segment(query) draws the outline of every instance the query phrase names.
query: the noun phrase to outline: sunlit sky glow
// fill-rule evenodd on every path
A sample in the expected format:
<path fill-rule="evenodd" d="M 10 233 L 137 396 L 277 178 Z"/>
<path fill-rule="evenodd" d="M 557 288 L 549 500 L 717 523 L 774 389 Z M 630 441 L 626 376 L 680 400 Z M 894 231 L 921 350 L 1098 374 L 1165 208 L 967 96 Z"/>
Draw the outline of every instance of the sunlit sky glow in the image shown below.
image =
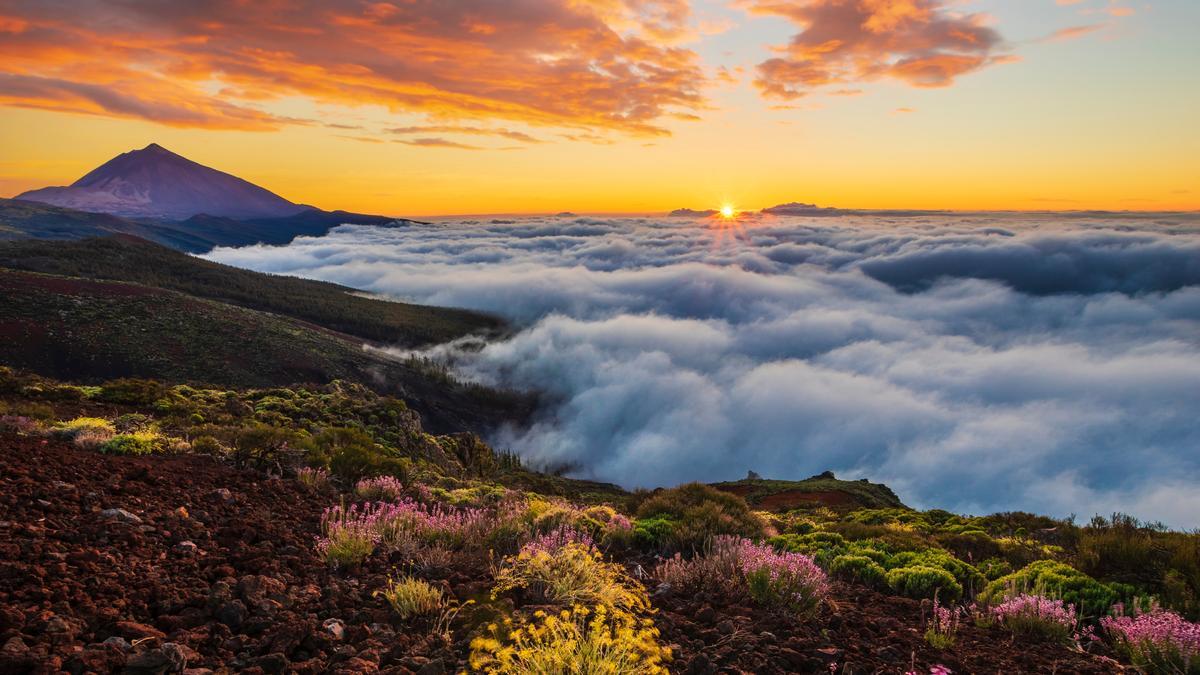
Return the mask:
<path fill-rule="evenodd" d="M 852 208 L 1175 210 L 1200 208 L 1200 42 L 1194 39 L 1200 4 L 1189 0 L 600 0 L 338 2 L 89 2 L 0 0 L 0 196 L 72 181 L 111 156 L 152 142 L 315 206 L 400 215 L 545 212 L 654 212 L 678 207 L 755 209 L 791 200 Z"/>

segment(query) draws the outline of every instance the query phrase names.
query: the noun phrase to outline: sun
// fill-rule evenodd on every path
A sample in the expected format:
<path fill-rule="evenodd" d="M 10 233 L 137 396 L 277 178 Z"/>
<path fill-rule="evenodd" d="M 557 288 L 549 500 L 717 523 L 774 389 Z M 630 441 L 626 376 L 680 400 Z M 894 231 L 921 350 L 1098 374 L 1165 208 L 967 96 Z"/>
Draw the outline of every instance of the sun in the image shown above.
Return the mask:
<path fill-rule="evenodd" d="M 728 219 L 735 217 L 736 212 L 734 208 L 731 204 L 725 204 L 721 206 L 719 212 L 722 217 Z"/>

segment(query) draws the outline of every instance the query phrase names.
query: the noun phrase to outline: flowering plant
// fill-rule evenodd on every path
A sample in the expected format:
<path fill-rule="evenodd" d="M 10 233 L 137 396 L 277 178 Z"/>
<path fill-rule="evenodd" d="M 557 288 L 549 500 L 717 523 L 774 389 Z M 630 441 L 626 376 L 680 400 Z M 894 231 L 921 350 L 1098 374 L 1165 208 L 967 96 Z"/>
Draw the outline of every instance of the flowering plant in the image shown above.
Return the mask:
<path fill-rule="evenodd" d="M 1042 638 L 1065 642 L 1075 633 L 1078 622 L 1075 606 L 1058 599 L 1053 599 L 1038 595 L 1023 594 L 1012 598 L 997 606 L 993 607 L 991 611 L 995 621 L 1014 633 L 1019 635 Z"/>
<path fill-rule="evenodd" d="M 826 574 L 817 566 L 812 557 L 797 553 L 779 553 L 768 545 L 756 544 L 746 539 L 742 539 L 738 553 L 741 570 L 745 577 L 752 598 L 761 604 L 785 607 L 804 614 L 815 612 L 830 592 Z"/>
<path fill-rule="evenodd" d="M 1132 616 L 1123 615 L 1123 607 L 1117 606 L 1118 616 L 1101 619 L 1101 626 L 1110 637 L 1117 649 L 1125 654 L 1133 664 L 1151 673 L 1182 673 L 1193 675 L 1200 672 L 1200 624 L 1189 622 L 1176 613 L 1151 606 L 1150 611 Z"/>

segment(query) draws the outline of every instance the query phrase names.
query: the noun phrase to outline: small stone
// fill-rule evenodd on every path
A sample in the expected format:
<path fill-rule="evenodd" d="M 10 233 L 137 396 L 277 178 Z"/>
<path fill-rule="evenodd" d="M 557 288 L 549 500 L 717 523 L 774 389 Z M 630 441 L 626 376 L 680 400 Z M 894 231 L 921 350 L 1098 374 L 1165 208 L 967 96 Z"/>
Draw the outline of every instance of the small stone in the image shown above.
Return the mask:
<path fill-rule="evenodd" d="M 124 672 L 128 675 L 161 675 L 167 673 L 179 673 L 183 671 L 187 663 L 186 655 L 180 646 L 174 643 L 164 643 L 161 647 L 144 652 L 131 658 L 128 662 Z"/>
<path fill-rule="evenodd" d="M 724 620 L 716 626 L 717 631 L 726 636 L 731 635 L 737 630 L 733 622 L 729 620 Z"/>
<path fill-rule="evenodd" d="M 233 495 L 230 490 L 224 488 L 220 488 L 215 490 L 213 494 L 223 501 L 230 502 L 234 499 Z"/>
<path fill-rule="evenodd" d="M 175 549 L 180 553 L 187 556 L 195 555 L 199 550 L 197 545 L 191 541 L 182 541 L 175 546 Z"/>
<path fill-rule="evenodd" d="M 133 648 L 125 638 L 118 636 L 112 636 L 103 641 L 102 645 L 112 646 L 123 651 L 129 651 Z"/>
<path fill-rule="evenodd" d="M 774 643 L 778 641 L 778 639 L 776 635 L 768 631 L 764 631 L 759 634 L 759 638 L 763 641 L 769 643 Z"/>
<path fill-rule="evenodd" d="M 215 612 L 215 618 L 223 624 L 229 627 L 231 630 L 236 631 L 243 625 L 248 615 L 248 611 L 244 603 L 239 600 L 234 600 L 223 605 Z"/>
<path fill-rule="evenodd" d="M 28 646 L 22 641 L 20 637 L 13 637 L 6 641 L 4 645 L 0 650 L 3 653 L 7 655 L 21 655 L 28 651 Z"/>
<path fill-rule="evenodd" d="M 345 625 L 340 619 L 332 618 L 323 622 L 322 627 L 336 640 L 340 640 L 344 639 L 345 633 Z"/>
<path fill-rule="evenodd" d="M 140 517 L 130 512 L 120 508 L 109 508 L 101 511 L 100 515 L 104 518 L 110 520 L 132 524 L 138 524 L 143 521 Z"/>
<path fill-rule="evenodd" d="M 708 605 L 704 605 L 696 614 L 696 620 L 706 623 L 711 623 L 715 618 L 716 614 L 714 609 Z"/>

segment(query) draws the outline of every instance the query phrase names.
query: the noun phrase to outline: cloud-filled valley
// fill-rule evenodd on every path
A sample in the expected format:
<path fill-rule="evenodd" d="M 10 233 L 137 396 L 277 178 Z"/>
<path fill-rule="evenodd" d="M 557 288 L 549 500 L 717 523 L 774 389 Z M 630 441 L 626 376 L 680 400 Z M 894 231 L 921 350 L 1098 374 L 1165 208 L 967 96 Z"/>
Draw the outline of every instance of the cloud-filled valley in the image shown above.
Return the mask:
<path fill-rule="evenodd" d="M 485 310 L 509 318 L 519 329 L 513 337 L 476 351 L 449 345 L 434 350 L 468 377 L 485 383 L 544 391 L 548 408 L 531 428 L 503 430 L 490 440 L 538 464 L 575 466 L 579 475 L 637 486 L 742 478 L 749 469 L 769 477 L 802 478 L 829 468 L 844 477 L 888 482 L 911 505 L 974 512 L 1021 509 L 1063 515 L 1122 510 L 1182 527 L 1200 527 L 1200 423 L 1200 219 L 1191 216 L 988 214 L 912 214 L 905 216 L 753 217 L 730 227 L 715 219 L 521 218 L 514 221 L 451 221 L 409 228 L 340 227 L 323 238 L 300 238 L 288 246 L 215 250 L 210 259 L 259 270 L 324 279 L 399 298 Z"/>

